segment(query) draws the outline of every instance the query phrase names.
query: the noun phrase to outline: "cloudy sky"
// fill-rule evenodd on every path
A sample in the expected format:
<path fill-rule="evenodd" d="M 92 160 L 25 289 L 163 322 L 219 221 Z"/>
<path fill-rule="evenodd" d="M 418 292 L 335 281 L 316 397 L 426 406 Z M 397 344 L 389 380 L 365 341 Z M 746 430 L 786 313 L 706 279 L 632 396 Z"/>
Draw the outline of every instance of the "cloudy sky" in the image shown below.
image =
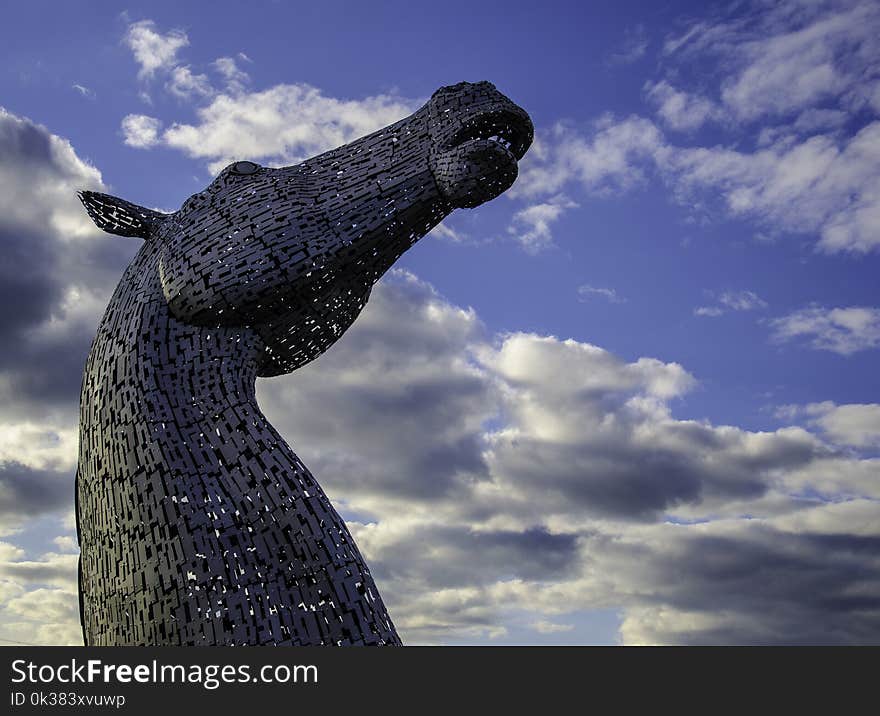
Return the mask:
<path fill-rule="evenodd" d="M 530 112 L 538 132 L 512 190 L 489 205 L 454 214 L 400 260 L 349 333 L 321 359 L 289 376 L 258 382 L 261 405 L 347 518 L 405 642 L 446 644 L 879 643 L 880 635 L 880 290 L 880 6 L 875 2 L 615 2 L 127 3 L 127 9 L 36 0 L 6 8 L 0 39 L 0 443 L 0 638 L 30 643 L 79 643 L 73 498 L 80 374 L 100 314 L 140 240 L 103 235 L 90 224 L 73 191 L 92 187 L 162 211 L 175 209 L 232 158 L 287 165 L 405 117 L 441 85 L 487 79 Z"/>

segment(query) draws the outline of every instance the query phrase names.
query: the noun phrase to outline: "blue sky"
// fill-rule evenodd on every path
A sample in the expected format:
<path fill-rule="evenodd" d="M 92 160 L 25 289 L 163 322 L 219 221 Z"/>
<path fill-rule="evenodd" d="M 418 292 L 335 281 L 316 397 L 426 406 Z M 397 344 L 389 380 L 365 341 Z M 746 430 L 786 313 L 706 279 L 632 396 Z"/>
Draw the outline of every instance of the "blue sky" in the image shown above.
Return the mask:
<path fill-rule="evenodd" d="M 3 349 L 5 504 L 4 636 L 33 633 L 33 625 L 69 625 L 70 518 L 63 496 L 69 487 L 79 369 L 100 311 L 137 241 L 97 235 L 66 197 L 82 184 L 149 206 L 173 211 L 232 158 L 287 165 L 389 123 L 418 108 L 439 85 L 487 79 L 531 114 L 537 138 L 508 194 L 472 211 L 460 210 L 403 256 L 363 319 L 374 333 L 355 331 L 315 364 L 281 381 L 263 406 L 349 518 L 405 637 L 418 642 L 710 642 L 877 641 L 880 628 L 863 606 L 830 606 L 835 588 L 876 602 L 876 563 L 830 538 L 878 539 L 880 388 L 875 366 L 880 339 L 880 13 L 874 3 L 848 2 L 333 3 L 164 3 L 135 5 L 23 2 L 6 10 L 0 90 L 6 207 L 0 239 L 8 242 L 7 275 L 36 277 L 17 293 L 41 306 L 3 323 L 7 343 L 25 335 L 27 350 Z M 333 402 L 327 417 L 345 425 L 345 401 L 331 387 L 377 331 L 409 325 L 403 301 L 442 317 L 430 342 L 413 322 L 413 354 L 435 357 L 431 386 L 475 372 L 482 386 L 447 414 L 459 426 L 452 437 L 426 431 L 410 457 L 382 467 L 404 478 L 419 465 L 416 449 L 469 450 L 493 483 L 523 490 L 517 505 L 492 498 L 472 514 L 413 495 L 397 500 L 381 482 L 358 488 L 343 477 L 350 459 L 373 459 L 368 442 L 392 438 L 398 423 L 426 420 L 427 404 L 389 409 L 385 437 L 358 435 L 358 425 L 327 437 L 293 414 L 307 399 Z M 657 570 L 678 567 L 709 539 L 730 541 L 729 557 L 746 573 L 791 568 L 810 586 L 827 560 L 859 567 L 861 578 L 842 572 L 822 603 L 805 605 L 784 589 L 756 600 L 746 579 L 726 589 L 742 596 L 719 610 L 710 568 L 681 580 L 691 591 L 683 598 Z M 568 511 L 551 498 L 555 474 L 568 476 L 558 495 L 594 501 L 625 483 L 638 496 L 649 478 L 672 490 L 660 502 Z M 434 534 L 444 582 L 403 545 L 432 528 L 432 510 L 461 530 Z M 12 509 L 38 478 L 50 481 L 60 496 L 47 508 Z M 42 240 L 61 262 L 50 280 L 27 268 Z M 378 394 L 429 379 L 413 366 L 395 385 L 360 367 Z M 548 548 L 544 568 L 528 571 L 521 553 Z M 510 457 L 508 439 L 532 445 L 532 461 Z M 685 473 L 699 485 L 695 493 L 667 487 Z M 473 570 L 455 562 L 489 543 Z M 669 548 L 647 560 L 638 547 L 656 541 Z M 802 626 L 825 618 L 835 629 Z M 54 368 L 49 350 L 67 354 Z"/>

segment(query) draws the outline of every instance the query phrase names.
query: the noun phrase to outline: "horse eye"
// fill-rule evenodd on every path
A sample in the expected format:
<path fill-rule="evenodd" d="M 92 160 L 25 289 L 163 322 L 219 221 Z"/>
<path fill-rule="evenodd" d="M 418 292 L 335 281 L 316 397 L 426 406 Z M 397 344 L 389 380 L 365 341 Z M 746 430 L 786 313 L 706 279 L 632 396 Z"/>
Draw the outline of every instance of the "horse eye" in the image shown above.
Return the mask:
<path fill-rule="evenodd" d="M 239 161 L 232 166 L 230 170 L 233 173 L 241 175 L 248 175 L 253 174 L 258 171 L 260 167 L 255 163 L 248 161 Z"/>

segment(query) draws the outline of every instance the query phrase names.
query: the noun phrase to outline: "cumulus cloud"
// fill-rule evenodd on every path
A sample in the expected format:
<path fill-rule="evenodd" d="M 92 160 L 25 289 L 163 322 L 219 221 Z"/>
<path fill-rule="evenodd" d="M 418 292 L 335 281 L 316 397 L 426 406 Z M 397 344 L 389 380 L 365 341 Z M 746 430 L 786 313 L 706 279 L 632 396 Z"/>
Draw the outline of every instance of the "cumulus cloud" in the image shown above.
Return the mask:
<path fill-rule="evenodd" d="M 867 644 L 876 642 L 876 588 L 873 583 L 879 563 L 875 552 L 880 543 L 876 530 L 872 536 L 853 536 L 840 518 L 838 514 L 831 535 L 806 529 L 795 533 L 772 521 L 714 526 L 687 532 L 676 527 L 658 531 L 629 587 L 644 594 L 644 603 L 627 611 L 620 631 L 625 643 L 640 644 L 664 643 L 673 633 L 677 644 Z M 681 581 L 675 578 L 675 566 L 688 562 L 687 574 Z M 704 600 L 712 602 L 713 609 L 701 609 L 698 604 Z M 877 509 L 863 503 L 875 515 Z"/>
<path fill-rule="evenodd" d="M 77 580 L 76 569 L 77 555 L 51 552 L 40 555 L 34 559 L 29 559 L 25 551 L 18 547 L 6 542 L 0 542 L 0 579 L 17 579 L 23 586 L 37 585 L 75 591 Z"/>
<path fill-rule="evenodd" d="M 140 67 L 139 78 L 146 79 L 151 77 L 159 70 L 164 70 L 173 67 L 177 59 L 177 52 L 190 44 L 186 33 L 178 29 L 173 29 L 164 34 L 158 30 L 155 23 L 151 20 L 142 20 L 131 24 L 128 28 L 124 40 Z"/>
<path fill-rule="evenodd" d="M 388 95 L 378 95 L 359 100 L 343 100 L 326 96 L 318 89 L 305 84 L 281 84 L 263 91 L 246 93 L 238 86 L 234 92 L 218 94 L 206 105 L 197 110 L 198 122 L 194 124 L 174 123 L 160 134 L 158 121 L 141 115 L 130 115 L 123 121 L 123 130 L 129 145 L 147 148 L 159 143 L 179 150 L 190 156 L 208 161 L 213 172 L 235 158 L 247 158 L 268 163 L 283 164 L 295 163 L 385 126 L 413 112 L 417 105 L 411 101 Z"/>
<path fill-rule="evenodd" d="M 41 126 L 0 109 L 0 181 L 5 189 L 0 195 L 0 242 L 3 246 L 0 324 L 5 343 L 0 362 L 0 419 L 10 418 L 17 422 L 39 415 L 42 420 L 51 417 L 56 406 L 76 404 L 81 366 L 99 316 L 122 269 L 133 254 L 136 245 L 99 232 L 83 210 L 74 192 L 79 189 L 106 190 L 99 171 L 78 157 L 69 143 Z"/>
<path fill-rule="evenodd" d="M 82 215 L 81 206 L 75 195 L 67 192 L 68 187 L 100 188 L 101 184 L 101 173 L 93 166 L 78 157 L 68 141 L 51 133 L 45 128 L 0 108 L 0 179 L 5 190 L 0 197 L 0 220 L 11 234 L 12 227 L 19 229 L 31 228 L 33 232 L 48 232 L 62 240 L 84 239 L 96 233 L 91 221 Z M 7 256 L 14 243 L 11 239 L 5 244 Z M 4 277 L 4 284 L 15 280 L 12 274 Z"/>
<path fill-rule="evenodd" d="M 154 117 L 140 114 L 130 114 L 122 119 L 121 127 L 125 145 L 137 148 L 150 148 L 159 142 L 158 134 L 162 124 L 160 120 Z"/>
<path fill-rule="evenodd" d="M 411 103 L 395 97 L 381 95 L 358 100 L 342 100 L 324 96 L 319 89 L 303 84 L 291 85 L 277 85 L 265 91 L 236 96 L 222 95 L 198 111 L 199 124 L 175 124 L 164 132 L 163 141 L 167 146 L 182 150 L 189 156 L 207 159 L 215 169 L 226 164 L 231 158 L 245 156 L 262 161 L 294 163 L 392 123 L 415 109 Z"/>
<path fill-rule="evenodd" d="M 397 271 L 379 286 L 360 320 L 326 356 L 292 375 L 259 383 L 260 404 L 343 509 L 405 638 L 413 643 L 503 637 L 509 627 L 504 614 L 519 609 L 535 614 L 536 623 L 568 624 L 558 617 L 580 610 L 622 608 L 622 639 L 632 643 L 719 643 L 866 642 L 878 636 L 864 607 L 846 594 L 869 593 L 879 565 L 864 551 L 877 536 L 876 461 L 842 454 L 814 433 L 797 426 L 764 433 L 674 418 L 671 403 L 694 387 L 696 381 L 681 366 L 646 358 L 628 363 L 593 345 L 530 334 L 488 335 L 473 312 L 455 307 L 413 276 Z"/>
<path fill-rule="evenodd" d="M 0 244 L 4 249 L 0 267 L 2 293 L 0 321 L 4 347 L 0 359 L 0 520 L 7 535 L 42 515 L 70 510 L 77 445 L 78 394 L 82 367 L 99 318 L 123 267 L 134 253 L 134 245 L 99 233 L 83 210 L 74 192 L 80 188 L 106 190 L 99 171 L 78 157 L 70 143 L 31 121 L 0 110 L 0 210 Z"/>
<path fill-rule="evenodd" d="M 361 509 L 375 509 L 387 499 L 410 501 L 413 495 L 440 495 L 450 492 L 460 480 L 485 472 L 479 426 L 493 415 L 496 401 L 489 396 L 494 389 L 479 367 L 467 359 L 468 346 L 478 341 L 483 329 L 475 313 L 446 303 L 429 287 L 407 274 L 400 274 L 393 291 L 378 287 L 370 298 L 369 309 L 357 319 L 357 332 L 350 331 L 320 361 L 303 367 L 290 377 L 258 382 L 258 398 L 278 429 L 292 438 L 291 446 L 308 446 L 304 454 L 327 488 L 343 487 L 345 501 L 358 497 Z M 330 400 L 332 409 L 306 420 L 311 405 Z M 418 412 L 418 420 L 398 422 L 399 414 L 412 410 Z M 360 353 L 362 370 L 351 371 L 351 354 Z M 396 434 L 397 447 L 389 452 L 386 435 Z M 345 388 L 334 395 L 329 384 L 336 380 Z M 435 437 L 427 450 L 422 436 L 429 433 Z M 353 483 L 345 477 L 354 472 L 359 476 Z"/>
<path fill-rule="evenodd" d="M 792 419 L 804 415 L 810 424 L 820 429 L 833 443 L 861 448 L 880 448 L 880 404 L 850 404 L 838 405 L 831 401 L 824 401 L 819 403 L 812 403 L 802 406 L 783 406 L 778 411 L 782 416 Z"/>
<path fill-rule="evenodd" d="M 208 76 L 179 61 L 178 51 L 189 44 L 188 35 L 176 29 L 162 35 L 150 19 L 131 24 L 125 39 L 141 66 L 139 77 L 144 81 L 159 73 L 166 78 L 165 89 L 175 97 L 197 104 L 197 121 L 193 123 L 175 122 L 163 130 L 161 119 L 141 114 L 129 114 L 122 120 L 121 127 L 125 144 L 144 150 L 161 144 L 207 162 L 211 171 L 217 171 L 234 159 L 247 158 L 271 164 L 289 164 L 298 162 L 392 123 L 414 111 L 420 102 L 391 95 L 377 95 L 360 99 L 342 99 L 325 96 L 319 89 L 305 83 L 276 85 L 261 91 L 245 91 L 251 79 L 238 63 L 251 61 L 243 53 L 218 58 L 211 63 L 211 70 L 219 76 L 222 91 L 215 87 Z"/>
<path fill-rule="evenodd" d="M 0 542 L 0 624 L 3 640 L 31 644 L 80 645 L 82 640 L 79 624 L 78 601 L 76 580 L 78 555 L 49 552 L 30 560 L 22 549 L 10 544 Z"/>
<path fill-rule="evenodd" d="M 141 67 L 139 78 L 146 81 L 158 75 L 165 78 L 164 87 L 171 95 L 195 104 L 197 119 L 194 123 L 174 122 L 164 129 L 161 119 L 143 114 L 128 114 L 120 124 L 125 145 L 141 149 L 166 146 L 207 162 L 210 170 L 216 172 L 234 159 L 246 158 L 269 164 L 292 164 L 393 123 L 415 110 L 421 102 L 390 95 L 377 95 L 360 99 L 342 99 L 326 96 L 318 89 L 305 83 L 276 85 L 261 91 L 246 91 L 251 78 L 239 65 L 251 61 L 244 53 L 219 57 L 209 65 L 223 89 L 215 87 L 208 75 L 178 60 L 178 52 L 190 43 L 184 31 L 172 30 L 163 34 L 150 19 L 129 25 L 125 40 Z"/>
<path fill-rule="evenodd" d="M 52 541 L 62 553 L 77 553 L 79 549 L 76 539 L 68 535 L 63 535 L 54 538 Z"/>
<path fill-rule="evenodd" d="M 33 555 L 10 542 L 0 543 L 0 637 L 28 643 L 81 644 L 76 593 L 76 553 L 69 516 L 72 512 L 77 439 L 79 383 L 85 359 L 99 319 L 120 274 L 138 246 L 99 232 L 85 213 L 75 193 L 79 189 L 108 190 L 98 170 L 78 156 L 70 143 L 42 126 L 0 109 L 0 244 L 4 248 L 0 260 L 0 330 L 4 342 L 0 358 L 0 535 L 11 541 L 37 524 L 51 523 L 60 541 L 55 544 L 59 551 Z"/>
<path fill-rule="evenodd" d="M 770 322 L 776 340 L 783 341 L 800 338 L 807 339 L 811 347 L 844 355 L 849 355 L 859 351 L 872 349 L 880 345 L 880 309 L 871 307 L 824 308 L 817 305 L 799 310 Z"/>
<path fill-rule="evenodd" d="M 26 618 L 44 625 L 74 622 L 78 615 L 78 605 L 75 593 L 54 589 L 39 588 L 30 592 L 26 595 L 9 600 L 5 606 L 6 612 L 12 615 Z"/>

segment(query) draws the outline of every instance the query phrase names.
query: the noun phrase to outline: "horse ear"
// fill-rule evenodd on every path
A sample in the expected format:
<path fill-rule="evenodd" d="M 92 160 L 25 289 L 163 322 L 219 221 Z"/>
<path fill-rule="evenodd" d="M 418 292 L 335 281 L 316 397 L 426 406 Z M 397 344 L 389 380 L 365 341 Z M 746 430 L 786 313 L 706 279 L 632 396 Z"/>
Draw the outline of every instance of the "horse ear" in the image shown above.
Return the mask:
<path fill-rule="evenodd" d="M 84 190 L 76 193 L 85 207 L 89 215 L 98 227 L 104 231 L 121 236 L 138 236 L 145 239 L 149 237 L 151 229 L 162 219 L 169 215 L 148 209 L 116 197 L 102 193 Z"/>

